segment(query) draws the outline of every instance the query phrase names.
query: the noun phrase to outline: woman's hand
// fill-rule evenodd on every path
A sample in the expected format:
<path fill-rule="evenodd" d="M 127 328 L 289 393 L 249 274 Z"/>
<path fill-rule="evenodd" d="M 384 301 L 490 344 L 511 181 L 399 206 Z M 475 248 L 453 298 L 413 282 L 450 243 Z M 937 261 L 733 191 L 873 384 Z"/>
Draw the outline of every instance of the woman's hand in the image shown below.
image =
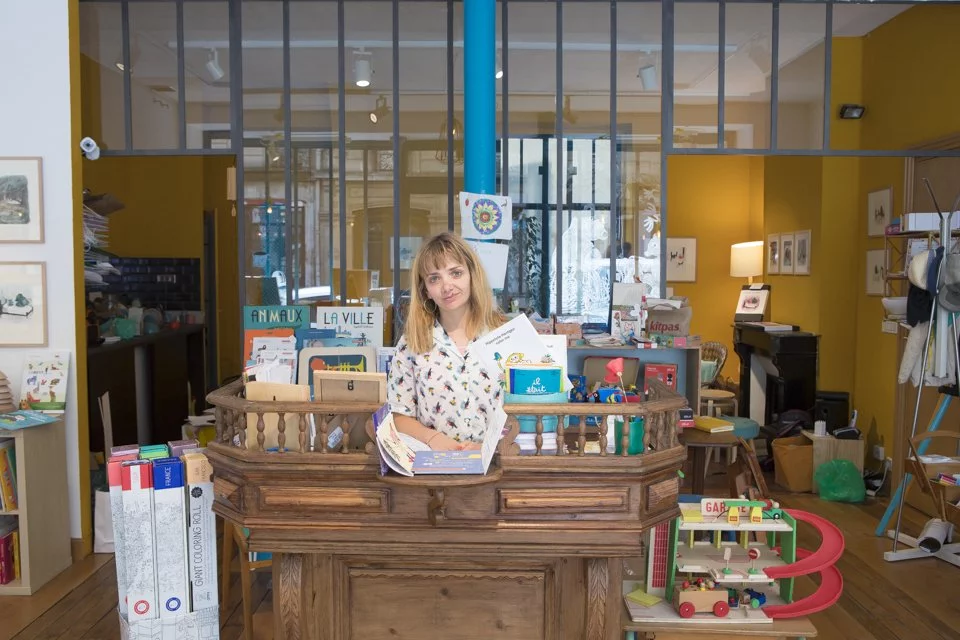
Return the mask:
<path fill-rule="evenodd" d="M 473 442 L 468 442 L 464 443 L 460 443 L 459 450 L 481 450 L 482 446 L 481 444 Z"/>

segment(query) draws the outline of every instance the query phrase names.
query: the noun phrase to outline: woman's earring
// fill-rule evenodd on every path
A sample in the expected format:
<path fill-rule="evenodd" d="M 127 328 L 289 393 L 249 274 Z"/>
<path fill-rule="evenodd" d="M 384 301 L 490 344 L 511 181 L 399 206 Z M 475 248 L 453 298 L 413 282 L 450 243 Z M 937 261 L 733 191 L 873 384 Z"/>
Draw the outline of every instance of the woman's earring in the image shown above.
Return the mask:
<path fill-rule="evenodd" d="M 424 298 L 421 304 L 425 312 L 429 314 L 433 314 L 436 313 L 437 309 L 436 305 L 433 300 L 428 298 Z"/>

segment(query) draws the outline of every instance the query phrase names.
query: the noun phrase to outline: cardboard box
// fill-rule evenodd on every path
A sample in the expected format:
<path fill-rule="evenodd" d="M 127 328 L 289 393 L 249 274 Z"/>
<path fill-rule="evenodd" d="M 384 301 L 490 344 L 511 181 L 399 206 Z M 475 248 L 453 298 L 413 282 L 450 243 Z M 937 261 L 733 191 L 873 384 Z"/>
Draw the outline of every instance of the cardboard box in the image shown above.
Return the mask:
<path fill-rule="evenodd" d="M 120 614 L 120 640 L 219 640 L 219 610 L 216 606 L 192 613 L 184 614 L 170 618 L 136 621 L 128 621 L 124 616 Z"/>
<path fill-rule="evenodd" d="M 773 439 L 773 452 L 775 468 L 775 482 L 791 492 L 810 492 L 812 488 L 813 447 L 811 442 L 802 435 L 793 437 Z"/>
<path fill-rule="evenodd" d="M 861 439 L 836 439 L 832 435 L 818 436 L 811 431 L 804 431 L 803 435 L 812 442 L 813 451 L 811 469 L 814 476 L 817 468 L 821 465 L 832 460 L 844 459 L 852 462 L 862 474 L 863 473 L 865 450 L 865 441 Z M 814 477 L 812 484 L 812 491 L 819 494 L 819 490 Z"/>

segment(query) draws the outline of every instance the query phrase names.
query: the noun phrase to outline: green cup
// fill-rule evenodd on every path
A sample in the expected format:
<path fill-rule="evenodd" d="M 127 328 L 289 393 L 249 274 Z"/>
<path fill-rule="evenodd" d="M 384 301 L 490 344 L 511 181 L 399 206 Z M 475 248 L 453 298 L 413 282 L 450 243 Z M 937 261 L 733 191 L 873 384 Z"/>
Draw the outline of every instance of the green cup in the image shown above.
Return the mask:
<path fill-rule="evenodd" d="M 639 417 L 631 418 L 629 433 L 628 448 L 628 455 L 636 455 L 644 452 L 643 444 L 644 426 L 643 418 Z M 623 420 L 615 420 L 614 436 L 617 455 L 622 455 Z"/>

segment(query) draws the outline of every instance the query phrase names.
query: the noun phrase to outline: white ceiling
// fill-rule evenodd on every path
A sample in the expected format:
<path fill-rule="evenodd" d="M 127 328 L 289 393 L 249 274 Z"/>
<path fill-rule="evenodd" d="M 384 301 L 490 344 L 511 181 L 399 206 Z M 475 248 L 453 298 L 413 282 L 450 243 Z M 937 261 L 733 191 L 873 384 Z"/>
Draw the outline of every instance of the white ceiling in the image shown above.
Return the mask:
<path fill-rule="evenodd" d="M 325 2 L 291 2 L 291 73 L 294 110 L 324 108 L 338 84 L 336 3 Z M 400 9 L 399 81 L 403 97 L 436 109 L 445 107 L 447 39 L 445 3 L 403 2 Z M 524 98 L 556 94 L 556 8 L 552 2 L 510 2 L 509 89 L 512 109 L 524 109 Z M 604 97 L 609 105 L 610 73 L 610 15 L 606 4 L 566 1 L 563 6 L 563 89 L 564 95 Z M 725 93 L 732 100 L 769 100 L 771 13 L 769 4 L 727 3 Z M 229 102 L 229 65 L 226 3 L 189 3 L 185 3 L 185 40 L 188 102 L 213 104 Z M 816 100 L 822 92 L 825 4 L 784 2 L 780 6 L 780 101 Z M 677 102 L 716 102 L 719 30 L 716 3 L 682 3 L 675 5 L 676 44 L 675 89 Z M 283 81 L 281 4 L 277 3 L 243 3 L 243 71 L 246 108 L 277 107 Z M 175 100 L 177 83 L 175 9 L 173 3 L 130 3 L 133 80 Z M 617 92 L 620 97 L 657 95 L 658 88 L 643 87 L 637 73 L 642 63 L 652 62 L 660 70 L 661 17 L 659 3 L 622 3 L 618 4 L 617 51 Z M 370 88 L 360 93 L 369 97 L 392 92 L 392 23 L 390 2 L 346 2 L 347 85 L 353 90 L 353 52 L 362 48 L 369 52 L 374 74 Z M 81 8 L 81 51 L 115 73 L 121 50 L 119 3 L 82 3 Z M 834 5 L 834 35 L 862 36 L 911 6 L 885 4 Z M 457 2 L 454 13 L 455 93 L 462 93 L 462 5 Z M 225 78 L 216 83 L 204 67 L 211 49 L 217 49 Z"/>

